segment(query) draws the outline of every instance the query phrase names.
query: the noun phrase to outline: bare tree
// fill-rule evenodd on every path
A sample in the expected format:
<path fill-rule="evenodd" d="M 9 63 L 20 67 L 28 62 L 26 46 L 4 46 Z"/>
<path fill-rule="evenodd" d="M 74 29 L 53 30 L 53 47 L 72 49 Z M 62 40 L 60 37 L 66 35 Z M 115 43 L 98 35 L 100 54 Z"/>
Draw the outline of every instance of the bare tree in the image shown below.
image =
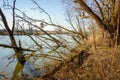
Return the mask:
<path fill-rule="evenodd" d="M 83 0 L 77 0 L 73 1 L 80 5 L 83 10 L 89 14 L 92 19 L 94 19 L 94 21 L 99 25 L 97 26 L 103 30 L 103 31 L 107 31 L 110 35 L 111 36 L 111 40 L 115 38 L 117 29 L 117 24 L 119 24 L 120 22 L 116 21 L 119 19 L 120 19 L 119 14 L 120 16 L 120 8 L 119 10 L 120 4 L 120 0 L 107 0 L 109 1 L 98 0 L 86 1 L 86 2 Z M 97 10 L 92 10 L 94 9 L 92 5 L 92 8 L 89 4 L 89 3 L 94 5 L 94 7 L 97 7 Z M 119 31 L 119 35 L 118 37 L 120 37 L 120 33 Z M 114 42 L 114 41 L 115 40 L 111 41 Z M 119 38 L 118 39 L 119 42 Z"/>
<path fill-rule="evenodd" d="M 2 19 L 2 21 L 4 25 L 4 26 L 6 29 L 10 38 L 11 42 L 11 46 L 5 45 L 0 45 L 1 46 L 11 48 L 13 48 L 15 52 L 15 54 L 18 60 L 21 64 L 24 64 L 26 62 L 25 58 L 23 54 L 23 50 L 21 46 L 21 42 L 19 40 L 19 45 L 17 45 L 14 35 L 15 21 L 15 6 L 16 0 L 14 0 L 13 3 L 12 11 L 13 15 L 13 20 L 12 31 L 10 28 L 10 26 L 9 26 L 5 16 L 1 8 L 0 9 L 0 15 Z"/>

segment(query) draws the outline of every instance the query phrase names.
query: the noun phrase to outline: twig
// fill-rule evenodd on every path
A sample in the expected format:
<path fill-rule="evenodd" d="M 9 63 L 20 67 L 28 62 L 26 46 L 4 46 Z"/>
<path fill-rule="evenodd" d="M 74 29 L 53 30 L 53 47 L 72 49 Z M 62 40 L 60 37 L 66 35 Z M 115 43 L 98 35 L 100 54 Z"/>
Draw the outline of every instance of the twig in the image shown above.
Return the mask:
<path fill-rule="evenodd" d="M 38 3 L 34 0 L 30 0 L 35 4 L 35 6 L 36 4 L 39 9 L 40 10 L 46 14 L 49 18 L 51 23 L 53 23 L 52 19 L 49 14 L 49 13 L 44 10 L 44 9 L 40 7 Z"/>

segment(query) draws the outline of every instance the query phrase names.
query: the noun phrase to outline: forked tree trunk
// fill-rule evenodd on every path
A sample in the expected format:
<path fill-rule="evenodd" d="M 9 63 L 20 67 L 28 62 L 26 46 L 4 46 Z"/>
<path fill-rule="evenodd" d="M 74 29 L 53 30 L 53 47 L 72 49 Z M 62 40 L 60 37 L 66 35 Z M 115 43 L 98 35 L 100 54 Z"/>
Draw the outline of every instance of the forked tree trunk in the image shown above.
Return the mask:
<path fill-rule="evenodd" d="M 0 7 L 0 15 L 2 19 L 2 21 L 7 31 L 11 41 L 11 46 L 16 47 L 20 47 L 18 46 L 17 45 L 17 44 L 14 37 L 13 30 L 10 30 L 10 29 L 7 22 L 6 18 L 1 9 Z M 24 65 L 24 64 L 26 61 L 24 56 L 22 50 L 19 50 L 14 48 L 15 54 L 19 62 Z"/>

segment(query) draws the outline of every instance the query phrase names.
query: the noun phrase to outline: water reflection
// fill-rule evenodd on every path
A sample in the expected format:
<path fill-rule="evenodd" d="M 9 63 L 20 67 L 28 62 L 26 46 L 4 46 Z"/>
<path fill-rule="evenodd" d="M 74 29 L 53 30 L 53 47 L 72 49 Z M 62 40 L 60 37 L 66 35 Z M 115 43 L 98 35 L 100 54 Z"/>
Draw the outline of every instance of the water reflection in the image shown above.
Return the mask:
<path fill-rule="evenodd" d="M 22 77 L 23 75 L 23 67 L 24 67 L 21 63 L 17 62 L 16 66 L 13 72 L 13 74 L 11 78 L 11 80 L 16 80 L 14 79 L 19 80 L 21 75 Z"/>
<path fill-rule="evenodd" d="M 35 78 L 40 76 L 41 71 L 40 70 L 36 70 L 35 66 L 34 66 L 30 60 L 33 56 L 29 55 L 25 58 L 23 51 L 20 51 L 20 53 L 16 53 L 20 55 L 16 55 L 16 57 L 18 61 L 15 68 L 13 72 L 13 74 L 11 78 L 11 80 L 17 80 L 15 79 L 19 80 L 20 79 L 21 80 L 23 78 L 24 79 L 28 78 L 26 79 L 31 78 Z M 32 55 L 36 53 L 34 52 L 30 52 L 31 55 L 32 53 Z"/>
<path fill-rule="evenodd" d="M 37 70 L 36 69 L 31 62 L 27 61 L 24 65 L 24 67 L 23 71 L 25 76 L 34 77 L 32 78 L 36 77 L 39 77 L 40 73 L 40 72 L 41 71 Z"/>
<path fill-rule="evenodd" d="M 40 76 L 40 72 L 41 74 L 43 70 L 36 70 L 36 69 L 32 64 L 32 63 L 28 61 L 24 63 L 26 64 L 22 65 L 21 63 L 17 62 L 16 66 L 13 72 L 13 74 L 11 78 L 11 80 L 19 80 L 29 78 L 35 78 Z"/>

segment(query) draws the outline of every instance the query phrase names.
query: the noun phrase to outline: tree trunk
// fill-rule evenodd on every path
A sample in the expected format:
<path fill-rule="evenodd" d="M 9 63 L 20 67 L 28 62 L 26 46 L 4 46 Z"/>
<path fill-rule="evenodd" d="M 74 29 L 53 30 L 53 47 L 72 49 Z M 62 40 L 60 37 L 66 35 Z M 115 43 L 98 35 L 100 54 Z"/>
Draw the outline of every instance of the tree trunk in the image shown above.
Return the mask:
<path fill-rule="evenodd" d="M 82 9 L 86 11 L 91 17 L 92 18 L 95 20 L 98 25 L 103 31 L 107 31 L 107 27 L 103 22 L 99 16 L 93 12 L 91 8 L 88 6 L 87 5 L 83 0 L 76 0 L 78 4 L 82 7 Z"/>
<path fill-rule="evenodd" d="M 117 40 L 117 44 L 120 44 L 120 0 L 115 0 L 115 4 L 114 15 L 113 13 L 114 16 L 112 22 L 112 26 L 113 28 L 112 27 L 111 37 L 115 39 L 116 42 Z"/>
<path fill-rule="evenodd" d="M 2 21 L 7 31 L 11 41 L 11 46 L 16 47 L 18 47 L 16 42 L 14 36 L 13 32 L 11 31 L 8 25 L 6 18 L 1 9 L 0 7 L 0 15 L 2 19 Z M 14 48 L 15 54 L 19 62 L 24 65 L 25 61 L 26 62 L 25 58 L 23 54 L 23 51 L 20 49 L 21 50 L 17 49 Z"/>

